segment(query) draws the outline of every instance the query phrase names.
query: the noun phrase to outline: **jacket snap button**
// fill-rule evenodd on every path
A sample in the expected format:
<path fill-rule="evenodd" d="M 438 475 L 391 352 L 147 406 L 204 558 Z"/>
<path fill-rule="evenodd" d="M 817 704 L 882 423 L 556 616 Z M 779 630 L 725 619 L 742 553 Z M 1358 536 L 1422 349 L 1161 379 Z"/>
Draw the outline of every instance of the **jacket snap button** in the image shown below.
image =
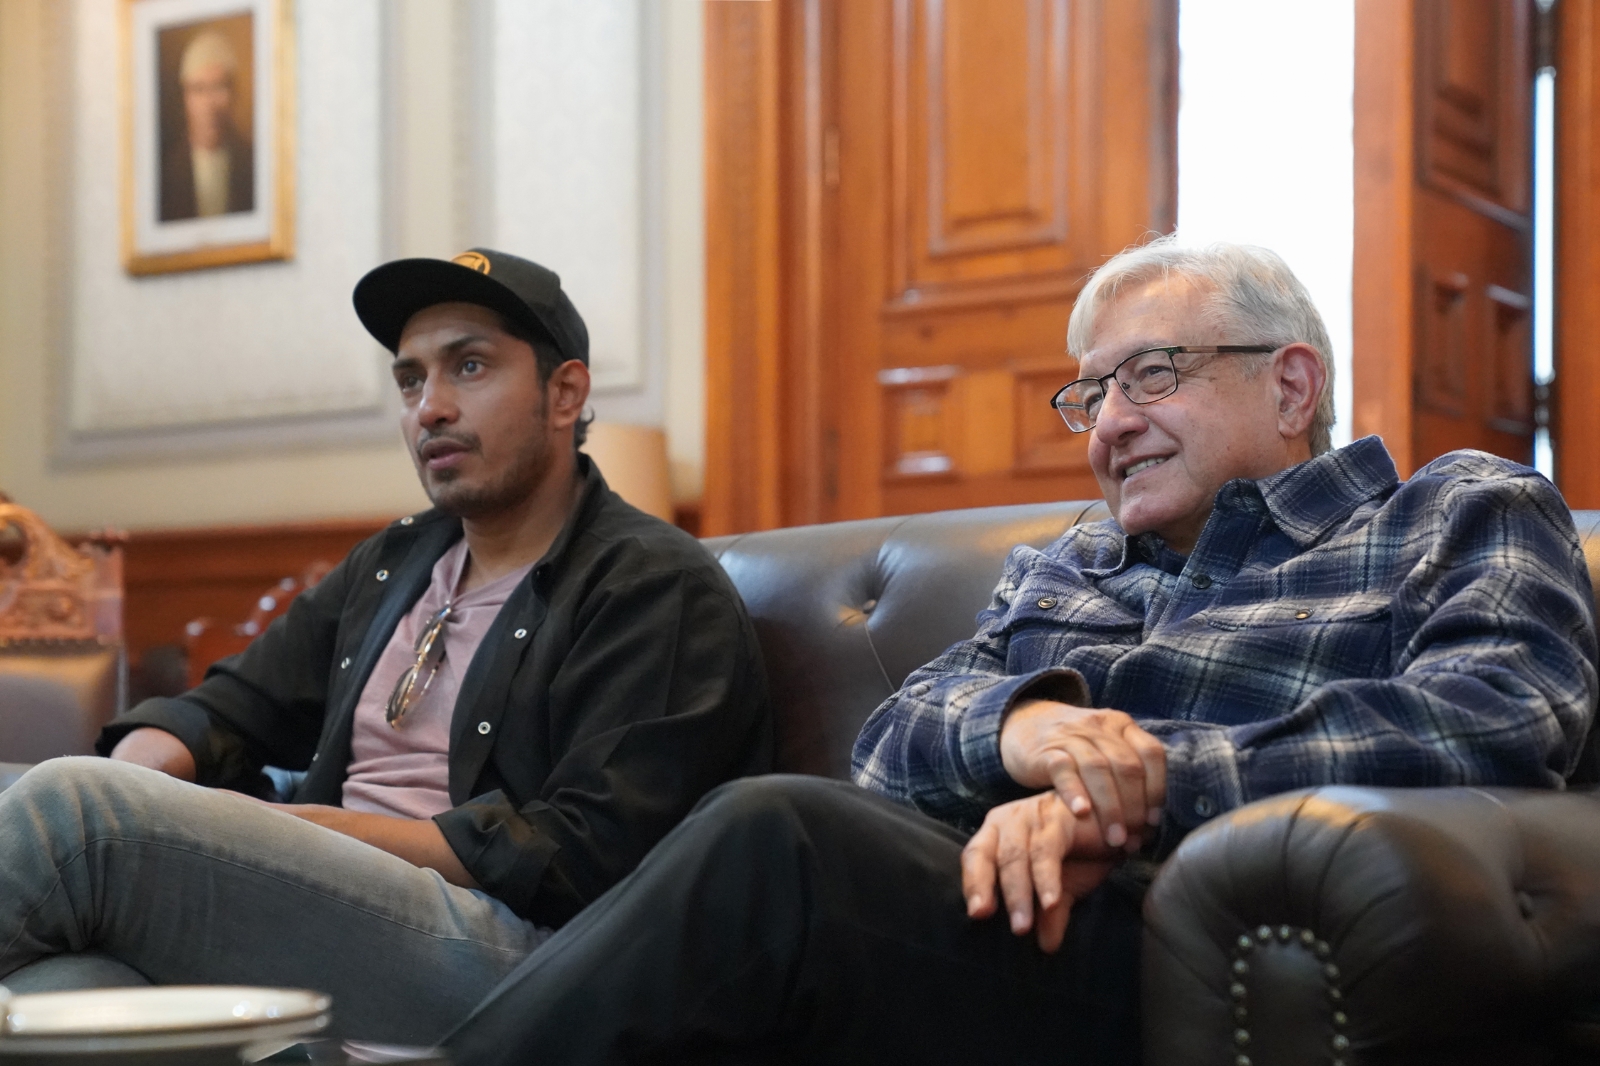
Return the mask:
<path fill-rule="evenodd" d="M 1309 611 L 1302 610 L 1295 613 L 1295 618 L 1298 620 L 1306 620 L 1309 616 Z"/>
<path fill-rule="evenodd" d="M 517 639 L 521 639 L 527 637 L 527 630 L 524 628 L 519 628 L 514 633 L 514 637 Z"/>
<path fill-rule="evenodd" d="M 485 721 L 479 723 L 477 729 L 480 734 L 487 735 L 491 730 L 491 724 Z"/>
<path fill-rule="evenodd" d="M 387 581 L 390 572 L 384 569 L 378 571 L 375 578 L 380 582 Z"/>
<path fill-rule="evenodd" d="M 1046 610 L 1053 608 L 1057 602 L 1056 598 L 1048 597 L 1042 597 L 1037 602 L 1038 608 Z"/>
<path fill-rule="evenodd" d="M 413 524 L 414 520 L 413 516 L 407 516 L 400 519 L 400 524 L 403 526 L 408 526 Z"/>
<path fill-rule="evenodd" d="M 1211 578 L 1207 575 L 1202 573 L 1193 576 L 1191 580 L 1194 587 L 1204 590 L 1210 587 L 1213 583 Z"/>
<path fill-rule="evenodd" d="M 342 660 L 341 665 L 341 669 L 348 669 L 351 662 L 350 658 L 347 657 Z"/>
<path fill-rule="evenodd" d="M 1194 810 L 1196 814 L 1203 818 L 1208 818 L 1216 813 L 1216 806 L 1213 800 L 1207 796 L 1202 796 L 1197 798 L 1194 804 Z"/>

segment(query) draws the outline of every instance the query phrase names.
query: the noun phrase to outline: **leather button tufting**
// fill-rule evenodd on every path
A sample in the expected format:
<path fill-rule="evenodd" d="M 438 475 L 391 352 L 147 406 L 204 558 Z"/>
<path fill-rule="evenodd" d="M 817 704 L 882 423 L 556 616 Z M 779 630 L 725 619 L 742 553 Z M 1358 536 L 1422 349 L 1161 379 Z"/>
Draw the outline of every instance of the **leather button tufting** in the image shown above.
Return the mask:
<path fill-rule="evenodd" d="M 1524 919 L 1530 919 L 1534 916 L 1535 906 L 1532 898 L 1526 891 L 1517 891 L 1515 897 L 1519 912 Z"/>
<path fill-rule="evenodd" d="M 868 599 L 862 604 L 860 609 L 863 614 L 870 614 L 878 606 L 878 599 Z"/>

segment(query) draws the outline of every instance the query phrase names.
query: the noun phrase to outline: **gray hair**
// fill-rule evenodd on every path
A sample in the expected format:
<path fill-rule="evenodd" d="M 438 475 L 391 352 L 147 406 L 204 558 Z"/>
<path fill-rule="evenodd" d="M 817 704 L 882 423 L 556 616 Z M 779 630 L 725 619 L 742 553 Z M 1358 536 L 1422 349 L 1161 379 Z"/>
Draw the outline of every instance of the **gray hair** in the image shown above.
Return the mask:
<path fill-rule="evenodd" d="M 221 33 L 215 30 L 204 30 L 191 39 L 181 55 L 179 72 L 180 82 L 189 82 L 204 66 L 217 65 L 231 78 L 237 74 L 238 62 L 233 47 Z"/>
<path fill-rule="evenodd" d="M 1252 245 L 1217 243 L 1197 248 L 1181 247 L 1172 234 L 1129 248 L 1107 261 L 1090 277 L 1078 297 L 1068 323 L 1067 352 L 1080 360 L 1090 343 L 1099 314 L 1125 290 L 1138 285 L 1175 276 L 1203 283 L 1212 290 L 1204 303 L 1204 314 L 1229 334 L 1227 342 L 1269 344 L 1277 348 L 1299 341 L 1310 345 L 1319 355 L 1326 378 L 1309 430 L 1309 446 L 1314 456 L 1331 449 L 1331 429 L 1334 423 L 1332 350 L 1326 327 L 1307 290 L 1277 253 Z"/>

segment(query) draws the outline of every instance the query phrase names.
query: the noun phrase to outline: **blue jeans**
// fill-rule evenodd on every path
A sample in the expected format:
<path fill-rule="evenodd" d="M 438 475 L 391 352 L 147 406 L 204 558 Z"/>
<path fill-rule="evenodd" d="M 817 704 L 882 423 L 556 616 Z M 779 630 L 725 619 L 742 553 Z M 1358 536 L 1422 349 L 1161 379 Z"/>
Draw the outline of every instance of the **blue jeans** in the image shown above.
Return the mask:
<path fill-rule="evenodd" d="M 152 770 L 97 758 L 63 758 L 40 764 L 0 795 L 0 979 L 17 992 L 68 985 L 229 983 L 317 989 L 333 995 L 333 1035 L 411 1044 L 433 1044 L 548 935 L 487 894 L 450 885 L 441 876 L 353 839 L 237 796 L 178 781 Z"/>

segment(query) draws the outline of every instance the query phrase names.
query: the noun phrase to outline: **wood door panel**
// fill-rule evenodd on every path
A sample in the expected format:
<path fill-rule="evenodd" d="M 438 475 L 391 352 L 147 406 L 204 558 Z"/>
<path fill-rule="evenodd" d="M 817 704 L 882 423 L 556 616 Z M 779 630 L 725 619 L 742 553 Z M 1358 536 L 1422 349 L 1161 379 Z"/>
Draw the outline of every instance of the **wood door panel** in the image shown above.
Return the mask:
<path fill-rule="evenodd" d="M 1097 244 L 1093 184 L 1072 173 L 1071 162 L 1094 156 L 1092 113 L 1097 105 L 1098 55 L 1079 46 L 1071 60 L 1078 77 L 1069 81 L 1068 44 L 1093 24 L 1091 4 L 1066 0 L 898 0 L 894 7 L 892 153 L 894 274 L 887 302 L 900 311 L 949 306 L 977 287 L 979 302 L 1015 300 L 1016 284 L 1060 296 L 1060 279 Z"/>
<path fill-rule="evenodd" d="M 1105 258 L 1150 233 L 1171 229 L 1175 204 L 1176 0 L 776 0 L 707 6 L 707 153 L 708 177 L 708 470 L 704 530 L 707 534 L 915 511 L 1094 495 L 1082 440 L 1069 434 L 1046 400 L 1073 375 L 1063 352 L 1067 318 L 1085 276 Z M 752 241 L 749 253 L 717 252 L 717 243 Z"/>
<path fill-rule="evenodd" d="M 1529 52 L 1528 3 L 1498 0 L 1419 0 L 1418 148 L 1421 180 L 1445 191 L 1467 192 L 1517 214 L 1528 210 Z"/>
<path fill-rule="evenodd" d="M 1020 361 L 1050 360 L 1064 364 L 1065 324 L 1071 309 L 1070 300 L 1055 300 L 1047 302 L 1005 303 L 973 308 L 960 313 L 882 314 L 879 319 L 878 363 L 884 368 L 932 365 L 955 361 L 969 368 L 996 368 L 1012 366 Z M 1071 290 L 1075 293 L 1082 279 L 1071 279 Z"/>
<path fill-rule="evenodd" d="M 923 16 L 923 68 L 908 63 L 911 83 L 901 88 L 914 112 L 906 126 L 914 142 L 906 153 L 908 187 L 926 186 L 927 257 L 998 251 L 1061 241 L 1066 229 L 1066 0 L 1041 0 L 996 4 L 981 0 L 929 0 L 908 9 Z M 910 39 L 898 46 L 916 49 L 915 16 L 899 29 Z"/>
<path fill-rule="evenodd" d="M 1382 434 L 1403 477 L 1445 452 L 1463 448 L 1484 449 L 1528 464 L 1533 458 L 1531 145 L 1533 61 L 1529 0 L 1356 0 L 1354 351 L 1355 435 Z"/>
<path fill-rule="evenodd" d="M 1478 448 L 1528 463 L 1533 459 L 1531 318 L 1528 234 L 1447 196 L 1425 189 L 1417 198 L 1417 224 L 1430 240 L 1419 251 L 1416 323 L 1414 454 L 1421 463 L 1455 448 Z"/>

